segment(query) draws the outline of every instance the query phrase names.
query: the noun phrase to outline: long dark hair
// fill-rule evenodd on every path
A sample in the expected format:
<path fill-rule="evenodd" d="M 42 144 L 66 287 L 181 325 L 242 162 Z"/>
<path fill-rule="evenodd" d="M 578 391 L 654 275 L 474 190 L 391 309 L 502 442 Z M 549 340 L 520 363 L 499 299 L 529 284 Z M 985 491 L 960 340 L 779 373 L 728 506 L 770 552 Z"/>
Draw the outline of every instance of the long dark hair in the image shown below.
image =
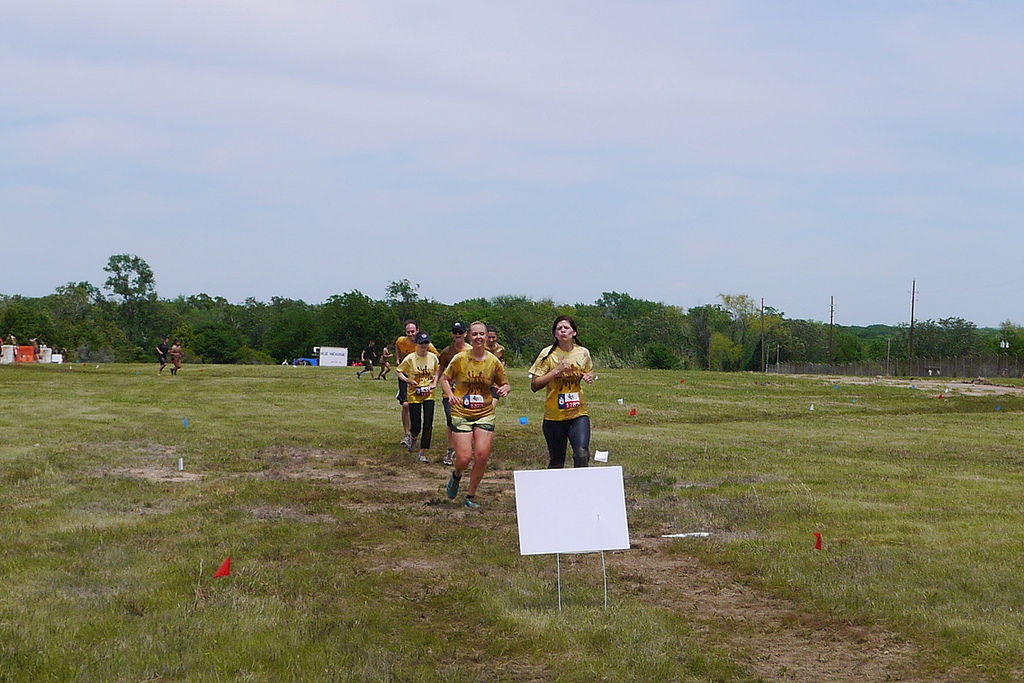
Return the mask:
<path fill-rule="evenodd" d="M 544 361 L 551 355 L 558 346 L 558 339 L 555 334 L 555 330 L 559 322 L 565 321 L 569 323 L 574 332 L 578 332 L 576 321 L 571 316 L 565 315 L 559 315 L 554 321 L 552 325 L 552 334 L 554 341 L 548 352 L 544 357 Z M 574 340 L 574 344 L 578 344 L 578 335 Z"/>

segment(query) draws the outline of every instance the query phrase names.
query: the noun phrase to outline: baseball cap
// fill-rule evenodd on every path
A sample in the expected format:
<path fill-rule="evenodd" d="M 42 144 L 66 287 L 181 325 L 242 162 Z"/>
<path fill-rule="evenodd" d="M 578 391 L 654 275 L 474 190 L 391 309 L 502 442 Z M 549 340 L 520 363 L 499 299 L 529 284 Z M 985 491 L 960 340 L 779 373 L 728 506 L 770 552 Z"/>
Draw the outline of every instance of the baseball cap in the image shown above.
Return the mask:
<path fill-rule="evenodd" d="M 467 330 L 465 326 L 462 322 L 455 322 L 452 327 L 451 332 L 466 332 Z"/>
<path fill-rule="evenodd" d="M 418 332 L 415 338 L 416 343 L 429 343 L 431 340 L 429 334 L 425 332 Z"/>

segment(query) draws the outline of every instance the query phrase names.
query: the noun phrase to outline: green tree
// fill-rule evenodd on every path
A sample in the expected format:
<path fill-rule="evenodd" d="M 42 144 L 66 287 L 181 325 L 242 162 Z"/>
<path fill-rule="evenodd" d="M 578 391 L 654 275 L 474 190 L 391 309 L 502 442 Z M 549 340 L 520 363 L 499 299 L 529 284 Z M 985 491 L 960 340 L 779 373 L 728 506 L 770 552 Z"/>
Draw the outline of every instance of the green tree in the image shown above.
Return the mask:
<path fill-rule="evenodd" d="M 680 365 L 680 356 L 678 350 L 665 344 L 658 342 L 653 342 L 647 346 L 643 356 L 646 367 L 653 369 L 677 369 Z"/>
<path fill-rule="evenodd" d="M 15 296 L 7 304 L 0 315 L 0 335 L 5 337 L 9 334 L 14 334 L 21 344 L 29 345 L 30 339 L 35 338 L 52 344 L 55 330 L 54 322 L 50 313 L 41 303 L 39 299 L 35 299 Z"/>
<path fill-rule="evenodd" d="M 733 341 L 725 334 L 721 332 L 712 332 L 709 354 L 709 365 L 711 370 L 722 371 L 732 371 L 740 369 L 744 353 L 743 346 Z"/>
<path fill-rule="evenodd" d="M 270 323 L 265 336 L 266 351 L 278 361 L 311 355 L 313 346 L 319 345 L 314 310 L 303 301 L 274 297 L 271 302 L 271 310 Z"/>
<path fill-rule="evenodd" d="M 151 335 L 147 329 L 152 321 L 157 297 L 153 272 L 145 260 L 138 256 L 130 254 L 111 255 L 103 270 L 110 274 L 103 285 L 116 297 L 120 298 L 116 302 L 127 337 L 135 344 L 148 347 Z"/>
<path fill-rule="evenodd" d="M 239 363 L 242 344 L 242 338 L 240 332 L 233 326 L 225 322 L 210 322 L 196 329 L 193 350 L 204 362 L 217 363 Z"/>
<path fill-rule="evenodd" d="M 689 324 L 683 340 L 684 344 L 695 359 L 699 368 L 712 369 L 714 362 L 712 358 L 712 340 L 716 334 L 726 335 L 732 324 L 732 318 L 729 312 L 720 305 L 716 304 L 709 304 L 689 309 L 687 313 Z"/>
<path fill-rule="evenodd" d="M 915 323 L 914 347 L 913 352 L 915 358 L 937 358 L 973 355 L 983 352 L 985 348 L 984 336 L 980 333 L 974 323 L 957 317 L 936 320 L 931 319 Z M 903 324 L 898 327 L 894 336 L 893 354 L 905 356 L 909 353 L 909 325 Z"/>
<path fill-rule="evenodd" d="M 400 321 L 393 311 L 383 302 L 376 301 L 357 290 L 343 294 L 331 296 L 318 310 L 319 326 L 323 336 L 317 345 L 339 345 L 348 347 L 351 352 L 361 350 L 371 338 L 377 340 L 379 349 L 399 335 Z"/>

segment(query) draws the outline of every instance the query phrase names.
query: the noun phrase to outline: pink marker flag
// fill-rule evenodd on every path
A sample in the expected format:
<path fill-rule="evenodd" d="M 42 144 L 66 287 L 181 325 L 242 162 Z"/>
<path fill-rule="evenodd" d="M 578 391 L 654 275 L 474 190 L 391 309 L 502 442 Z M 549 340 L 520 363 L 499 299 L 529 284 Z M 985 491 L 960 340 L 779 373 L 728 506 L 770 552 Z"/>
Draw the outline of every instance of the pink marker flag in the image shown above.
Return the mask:
<path fill-rule="evenodd" d="M 228 556 L 214 575 L 213 578 L 219 578 L 229 576 L 231 571 L 231 556 Z"/>

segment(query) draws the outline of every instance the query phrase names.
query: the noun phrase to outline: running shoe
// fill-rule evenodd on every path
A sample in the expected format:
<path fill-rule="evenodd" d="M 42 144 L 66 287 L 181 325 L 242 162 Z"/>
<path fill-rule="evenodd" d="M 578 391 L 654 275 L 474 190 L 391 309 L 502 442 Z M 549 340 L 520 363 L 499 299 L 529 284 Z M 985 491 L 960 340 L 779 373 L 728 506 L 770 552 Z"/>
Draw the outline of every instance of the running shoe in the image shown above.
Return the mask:
<path fill-rule="evenodd" d="M 454 465 L 455 453 L 454 449 L 448 448 L 446 453 L 443 459 L 443 465 Z"/>
<path fill-rule="evenodd" d="M 427 463 L 430 461 L 424 453 L 420 452 L 418 456 L 418 458 L 419 462 L 423 463 Z"/>
<path fill-rule="evenodd" d="M 417 446 L 417 439 L 414 437 L 410 437 L 408 443 L 407 447 L 409 452 L 411 453 L 416 450 Z"/>
<path fill-rule="evenodd" d="M 472 509 L 477 509 L 481 508 L 481 504 L 477 503 L 473 496 L 466 496 L 465 501 L 465 507 Z"/>
<path fill-rule="evenodd" d="M 413 440 L 411 435 L 405 434 L 399 444 L 411 450 L 411 445 Z"/>
<path fill-rule="evenodd" d="M 446 487 L 446 494 L 449 499 L 453 499 L 457 496 L 461 479 L 461 475 L 457 477 L 454 471 L 453 472 Z"/>

